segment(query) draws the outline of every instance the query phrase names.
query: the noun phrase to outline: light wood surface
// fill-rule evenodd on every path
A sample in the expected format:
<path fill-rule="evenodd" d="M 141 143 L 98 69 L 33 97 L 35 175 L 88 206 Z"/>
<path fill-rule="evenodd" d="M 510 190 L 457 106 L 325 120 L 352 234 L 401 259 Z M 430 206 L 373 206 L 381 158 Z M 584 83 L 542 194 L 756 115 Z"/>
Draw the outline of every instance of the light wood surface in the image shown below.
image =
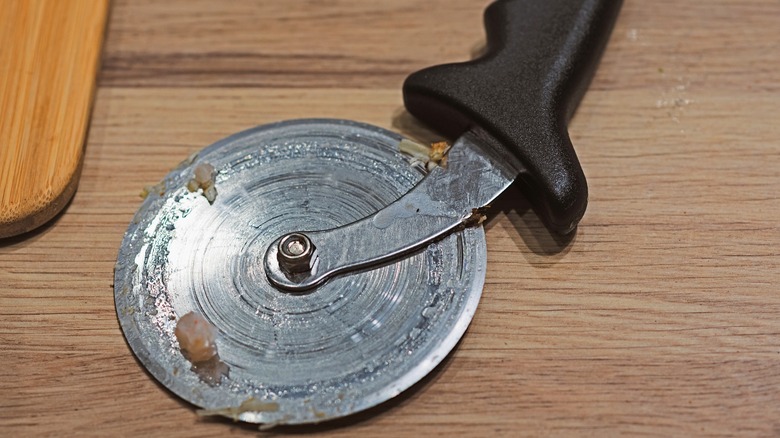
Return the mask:
<path fill-rule="evenodd" d="M 0 124 L 0 238 L 16 235 L 30 230 L 49 220 L 65 206 L 76 190 L 87 132 L 108 8 L 108 1 L 84 0 L 0 0 Z"/>
<path fill-rule="evenodd" d="M 533 212 L 507 197 L 487 225 L 488 271 L 483 297 L 473 322 L 455 352 L 425 381 L 384 406 L 354 418 L 305 429 L 276 429 L 263 434 L 316 433 L 335 436 L 676 436 L 780 436 L 780 135 L 780 4 L 776 0 L 654 1 L 627 0 L 600 68 L 571 125 L 572 138 L 590 183 L 590 207 L 573 241 L 561 246 L 546 234 Z M 229 2 L 135 0 L 115 2 L 79 191 L 63 216 L 35 234 L 0 242 L 0 435 L 206 436 L 258 434 L 253 426 L 201 420 L 143 371 L 124 342 L 113 308 L 112 270 L 122 235 L 140 203 L 139 189 L 155 182 L 187 155 L 235 131 L 276 120 L 315 116 L 350 118 L 424 136 L 431 135 L 403 113 L 400 86 L 407 73 L 431 64 L 467 59 L 483 39 L 481 17 L 486 1 L 452 0 Z"/>

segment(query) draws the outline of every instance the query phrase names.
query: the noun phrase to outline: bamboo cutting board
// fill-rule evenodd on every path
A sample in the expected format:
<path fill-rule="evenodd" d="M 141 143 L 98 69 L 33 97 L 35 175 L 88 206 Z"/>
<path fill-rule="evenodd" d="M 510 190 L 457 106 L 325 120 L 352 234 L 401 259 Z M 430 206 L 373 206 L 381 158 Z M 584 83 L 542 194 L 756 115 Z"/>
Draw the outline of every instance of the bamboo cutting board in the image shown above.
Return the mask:
<path fill-rule="evenodd" d="M 108 0 L 0 0 L 0 110 L 0 238 L 23 233 L 39 226 L 52 218 L 65 206 L 74 194 L 79 177 L 91 106 L 108 8 Z"/>

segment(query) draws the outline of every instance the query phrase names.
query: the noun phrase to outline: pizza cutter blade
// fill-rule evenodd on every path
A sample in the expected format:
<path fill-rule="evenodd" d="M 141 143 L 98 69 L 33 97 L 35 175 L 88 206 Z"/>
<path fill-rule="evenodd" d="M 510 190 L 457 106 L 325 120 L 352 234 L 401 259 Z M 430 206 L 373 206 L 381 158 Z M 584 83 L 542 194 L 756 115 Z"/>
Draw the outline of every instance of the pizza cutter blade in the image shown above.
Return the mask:
<path fill-rule="evenodd" d="M 115 299 L 119 320 L 130 347 L 149 372 L 175 394 L 211 413 L 249 422 L 273 424 L 313 423 L 352 414 L 390 399 L 424 377 L 452 350 L 473 317 L 484 284 L 486 256 L 484 233 L 478 222 L 481 210 L 517 178 L 533 191 L 532 203 L 551 230 L 567 234 L 583 215 L 588 190 L 566 132 L 565 120 L 582 94 L 607 39 L 620 2 L 560 0 L 539 5 L 517 0 L 496 2 L 487 9 L 488 56 L 469 63 L 435 67 L 411 75 L 403 87 L 407 109 L 433 126 L 459 136 L 449 152 L 446 167 L 434 167 L 430 173 L 397 150 L 402 137 L 381 128 L 344 120 L 313 119 L 289 121 L 258 127 L 226 138 L 192 157 L 166 176 L 159 192 L 147 197 L 124 235 L 115 271 Z M 176 333 L 178 323 L 191 313 L 198 315 L 217 335 L 218 354 L 205 363 L 190 357 Z M 205 164 L 215 169 L 216 199 L 190 184 Z M 561 25 L 552 31 L 539 23 Z"/>
<path fill-rule="evenodd" d="M 236 407 L 253 398 L 274 407 L 263 412 L 239 412 L 242 421 L 289 424 L 320 421 L 359 411 L 392 397 L 426 375 L 453 348 L 474 314 L 484 284 L 485 244 L 482 228 L 468 228 L 393 263 L 332 279 L 308 294 L 290 294 L 271 285 L 263 269 L 264 252 L 276 236 L 299 229 L 325 229 L 351 223 L 382 208 L 414 187 L 423 177 L 425 172 L 396 150 L 401 137 L 383 129 L 347 121 L 325 120 L 302 120 L 269 125 L 234 135 L 202 151 L 192 163 L 175 170 L 165 178 L 166 194 L 148 196 L 130 227 L 121 248 L 115 276 L 116 302 L 121 325 L 132 349 L 147 369 L 177 395 L 205 409 Z M 230 368 L 224 375 L 203 379 L 179 350 L 174 331 L 178 318 L 192 311 L 201 314 L 218 329 L 218 356 Z M 219 170 L 216 182 L 219 192 L 212 205 L 200 194 L 185 188 L 196 166 L 206 161 Z"/>

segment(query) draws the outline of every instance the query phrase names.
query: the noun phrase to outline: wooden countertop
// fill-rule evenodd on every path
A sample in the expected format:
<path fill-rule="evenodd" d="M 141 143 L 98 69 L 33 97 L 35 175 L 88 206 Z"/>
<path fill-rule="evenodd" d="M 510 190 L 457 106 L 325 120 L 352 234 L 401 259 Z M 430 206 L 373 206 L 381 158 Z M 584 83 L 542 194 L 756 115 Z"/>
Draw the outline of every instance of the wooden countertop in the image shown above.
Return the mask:
<path fill-rule="evenodd" d="M 267 433 L 321 432 L 335 436 L 470 435 L 780 435 L 780 122 L 780 4 L 776 0 L 626 1 L 598 74 L 571 124 L 571 135 L 590 184 L 590 207 L 573 241 L 562 246 L 549 236 L 525 204 L 504 207 L 487 225 L 489 271 L 480 307 L 459 348 L 428 378 L 398 398 L 369 413 L 312 428 L 275 429 Z M 237 2 L 128 0 L 114 2 L 80 187 L 70 206 L 55 222 L 33 234 L 0 242 L 0 435 L 207 436 L 257 434 L 252 426 L 202 420 L 143 371 L 122 337 L 113 307 L 112 270 L 123 233 L 140 203 L 139 192 L 193 152 L 235 131 L 281 119 L 317 116 L 355 119 L 425 137 L 431 135 L 404 113 L 399 89 L 406 74 L 428 65 L 467 59 L 483 42 L 481 16 L 487 1 L 447 0 Z"/>

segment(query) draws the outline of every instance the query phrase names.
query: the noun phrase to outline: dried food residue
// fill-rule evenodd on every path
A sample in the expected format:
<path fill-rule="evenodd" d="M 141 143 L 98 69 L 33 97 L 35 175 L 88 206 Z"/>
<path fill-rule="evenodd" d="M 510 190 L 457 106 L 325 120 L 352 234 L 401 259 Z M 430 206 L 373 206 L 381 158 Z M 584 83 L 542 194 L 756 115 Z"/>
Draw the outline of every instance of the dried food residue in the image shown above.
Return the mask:
<path fill-rule="evenodd" d="M 203 409 L 196 411 L 197 415 L 201 417 L 219 415 L 231 418 L 235 421 L 238 421 L 241 414 L 248 412 L 276 412 L 280 409 L 278 403 L 274 402 L 268 402 L 259 400 L 253 397 L 250 397 L 242 402 L 238 407 L 230 407 L 214 409 Z"/>
<path fill-rule="evenodd" d="M 182 161 L 177 165 L 177 169 L 182 169 L 189 166 L 198 158 L 199 154 L 199 152 L 195 152 Z"/>
<path fill-rule="evenodd" d="M 205 382 L 213 386 L 221 383 L 222 378 L 229 376 L 229 366 L 220 360 L 216 344 L 217 332 L 216 328 L 201 315 L 194 312 L 190 312 L 179 318 L 174 333 L 179 343 L 180 351 L 185 358 L 192 363 L 192 370 Z"/>
<path fill-rule="evenodd" d="M 142 199 L 148 198 L 149 194 L 155 193 L 160 196 L 165 195 L 166 188 L 165 181 L 161 181 L 161 182 L 155 185 L 149 185 L 145 186 L 140 193 Z"/>
<path fill-rule="evenodd" d="M 481 224 L 487 220 L 486 212 L 490 208 L 490 204 L 486 206 L 472 209 L 472 214 L 467 218 L 463 221 L 463 226 L 468 227 L 477 226 Z"/>
<path fill-rule="evenodd" d="M 194 192 L 201 190 L 203 195 L 208 201 L 212 205 L 217 195 L 214 178 L 216 173 L 215 168 L 210 164 L 206 162 L 202 162 L 196 166 L 193 172 L 193 178 L 190 179 L 187 184 L 187 188 L 190 192 Z"/>
<path fill-rule="evenodd" d="M 398 146 L 400 151 L 412 157 L 412 164 L 422 164 L 429 172 L 436 166 L 446 167 L 446 154 L 450 147 L 446 141 L 432 143 L 431 146 L 426 146 L 407 139 L 402 139 Z"/>

